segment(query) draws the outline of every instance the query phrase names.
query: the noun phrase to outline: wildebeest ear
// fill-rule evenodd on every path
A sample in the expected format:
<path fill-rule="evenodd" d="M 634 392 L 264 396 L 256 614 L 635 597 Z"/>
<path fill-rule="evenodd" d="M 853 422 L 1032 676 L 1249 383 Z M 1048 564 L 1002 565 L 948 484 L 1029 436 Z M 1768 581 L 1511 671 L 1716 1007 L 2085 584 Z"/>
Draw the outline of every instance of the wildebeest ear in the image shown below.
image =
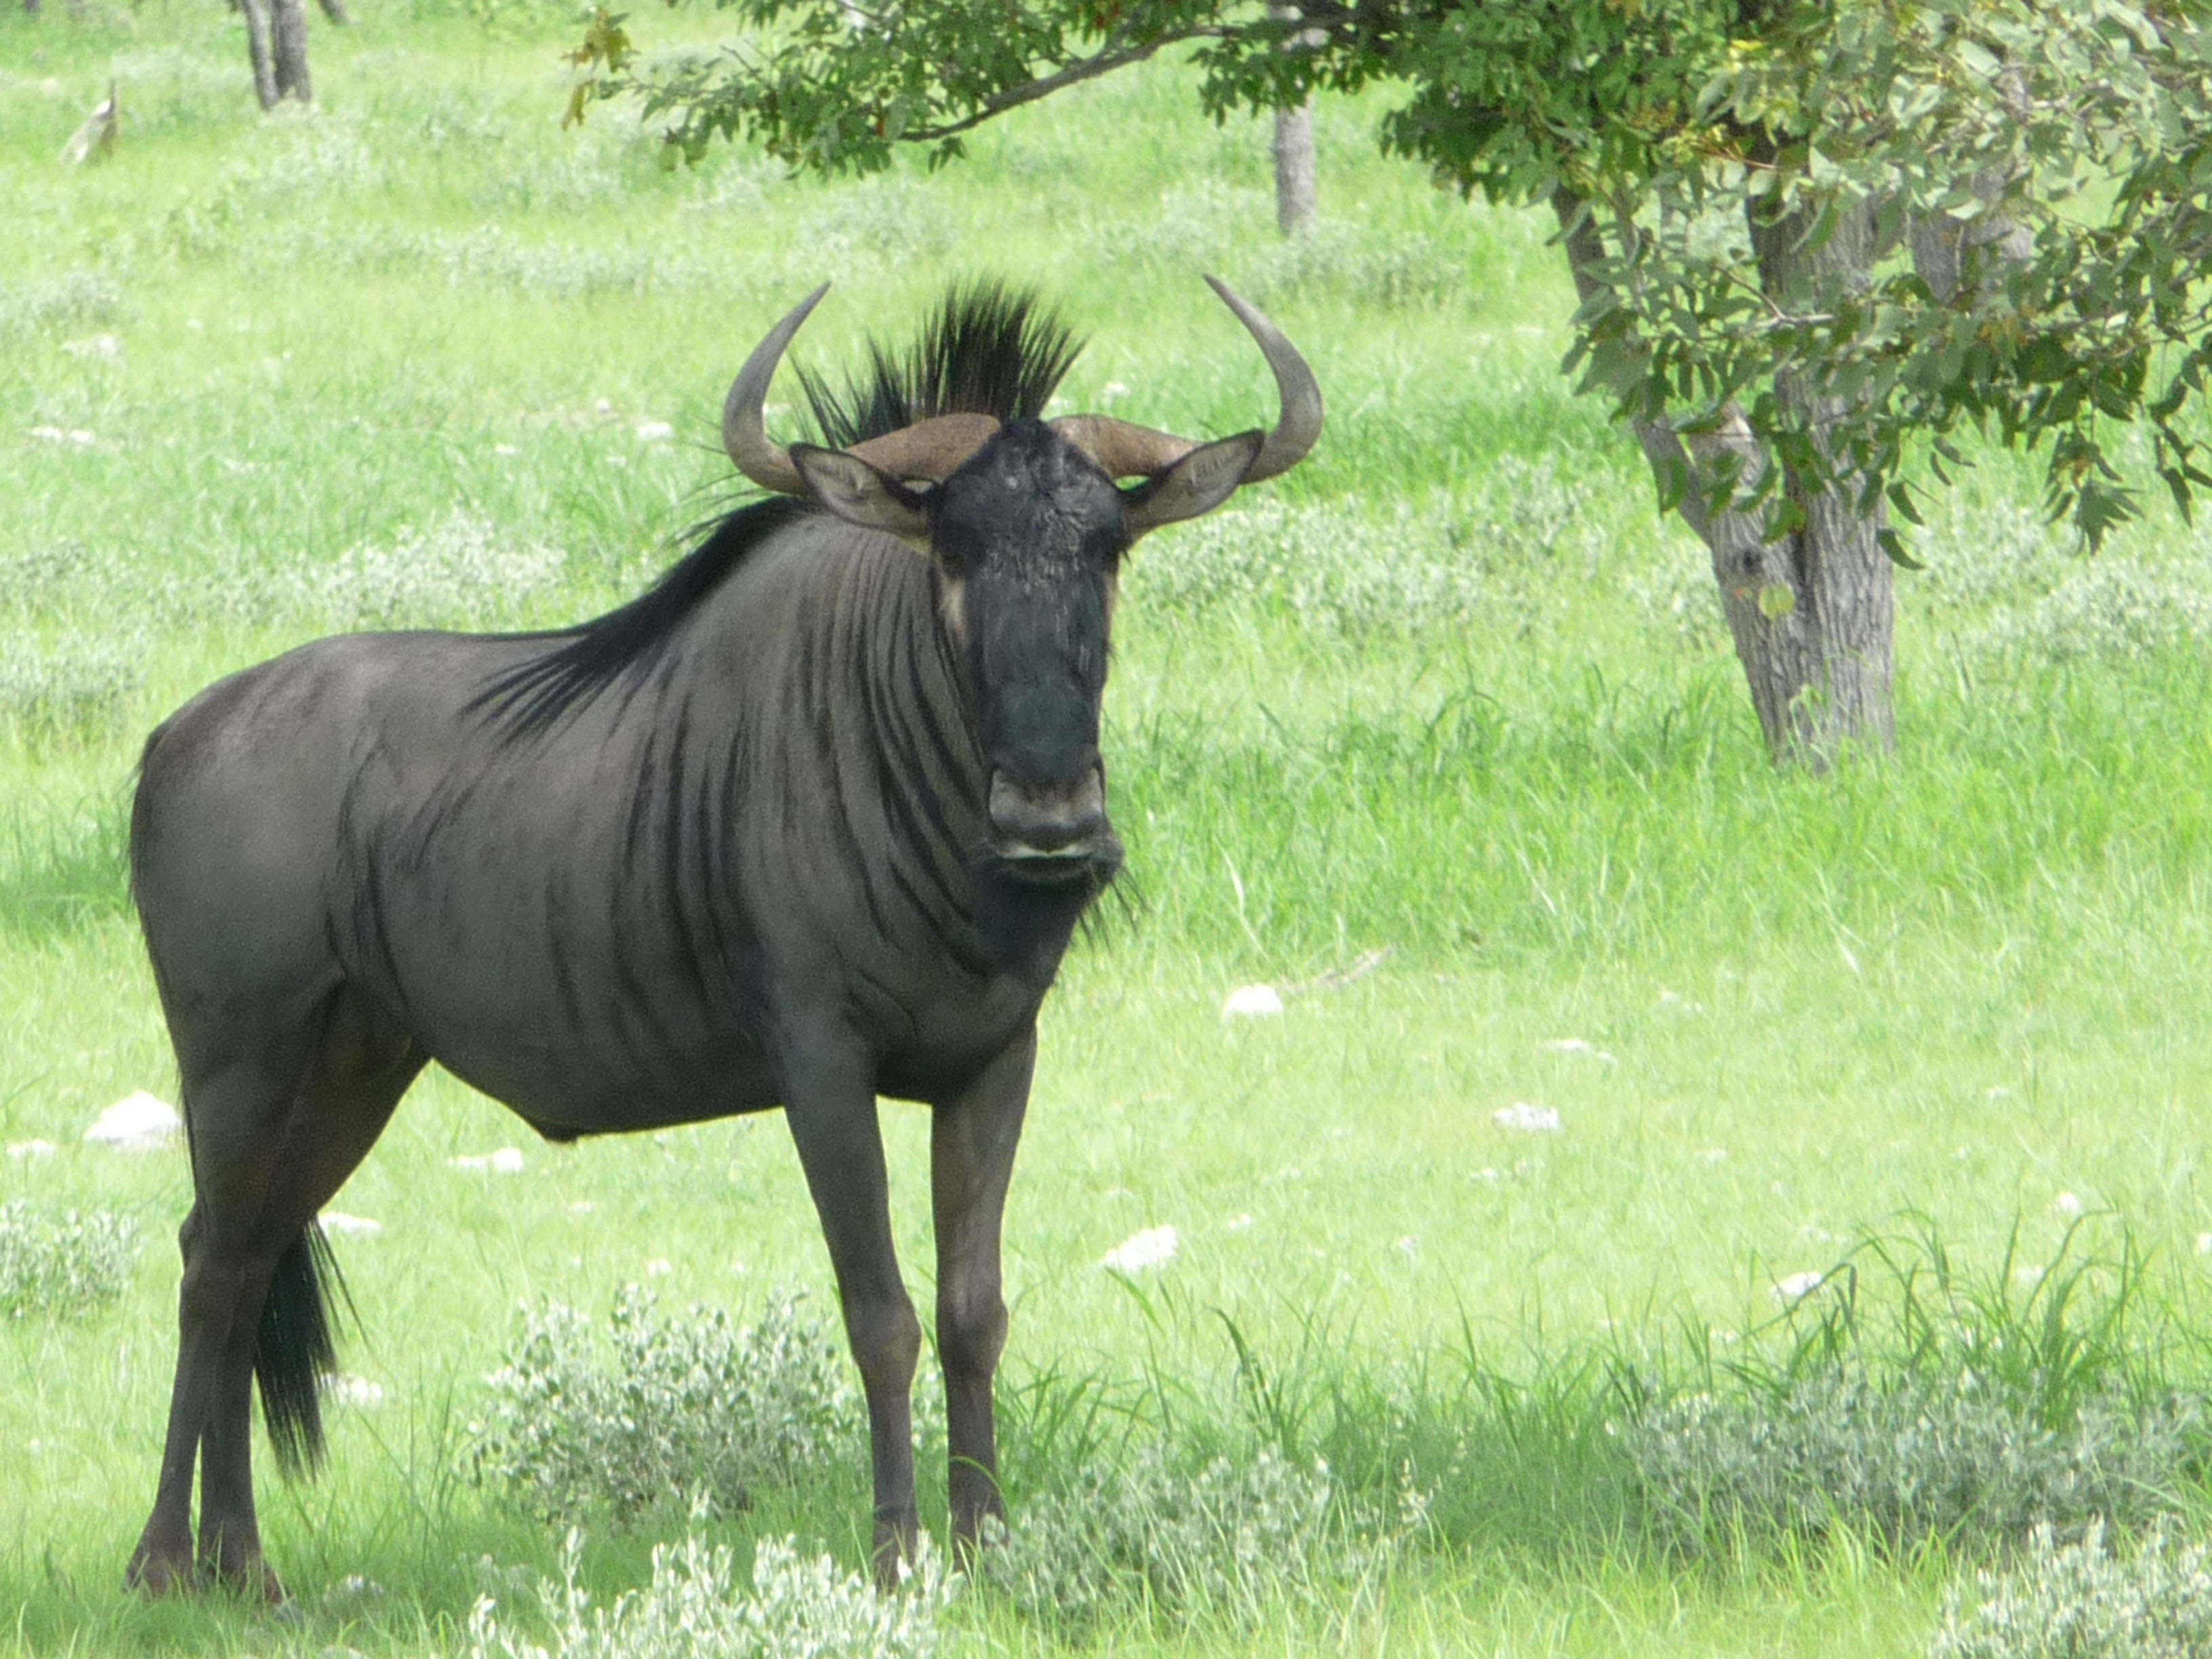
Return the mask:
<path fill-rule="evenodd" d="M 843 451 L 793 443 L 787 448 L 791 461 L 806 486 L 809 495 L 841 520 L 859 526 L 882 531 L 913 543 L 927 545 L 928 529 L 923 496 L 860 458 Z"/>
<path fill-rule="evenodd" d="M 1266 434 L 1255 430 L 1200 446 L 1164 470 L 1124 492 L 1124 526 L 1132 540 L 1162 525 L 1194 518 L 1217 508 L 1233 494 L 1261 452 Z"/>

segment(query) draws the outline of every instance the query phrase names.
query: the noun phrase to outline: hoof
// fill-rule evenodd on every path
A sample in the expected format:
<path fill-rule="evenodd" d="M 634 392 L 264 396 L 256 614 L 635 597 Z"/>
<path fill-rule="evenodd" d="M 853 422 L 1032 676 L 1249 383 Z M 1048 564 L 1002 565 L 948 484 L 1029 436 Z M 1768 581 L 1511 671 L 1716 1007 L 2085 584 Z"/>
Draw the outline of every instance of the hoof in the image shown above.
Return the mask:
<path fill-rule="evenodd" d="M 196 1593 L 199 1588 L 197 1572 L 187 1556 L 180 1559 L 142 1547 L 127 1566 L 125 1589 L 151 1598 Z"/>

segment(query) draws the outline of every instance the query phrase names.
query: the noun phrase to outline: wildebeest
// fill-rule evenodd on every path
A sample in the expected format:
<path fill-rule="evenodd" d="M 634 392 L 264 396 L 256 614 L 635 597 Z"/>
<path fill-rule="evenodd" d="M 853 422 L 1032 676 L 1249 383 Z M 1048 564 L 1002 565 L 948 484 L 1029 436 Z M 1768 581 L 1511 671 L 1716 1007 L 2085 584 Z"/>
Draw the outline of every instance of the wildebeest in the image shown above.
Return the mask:
<path fill-rule="evenodd" d="M 1322 401 L 1305 362 L 1266 318 L 1215 282 L 1271 365 L 1282 408 L 1275 428 L 1200 444 L 1095 414 L 1042 418 L 1075 348 L 1032 299 L 987 284 L 952 292 L 909 354 L 884 352 L 844 392 L 805 380 L 827 447 L 769 439 L 763 402 L 781 357 L 827 285 L 787 315 L 744 362 L 724 406 L 725 446 L 766 497 L 732 511 L 640 599 L 574 629 L 539 635 L 371 634 L 324 639 L 211 685 L 158 728 L 146 744 L 131 823 L 131 876 L 180 1073 L 196 1196 L 183 1227 L 179 1350 L 157 1494 L 128 1577 L 152 1591 L 214 1578 L 281 1599 L 258 1536 L 251 1465 L 251 1379 L 281 1466 L 313 1467 L 322 1454 L 317 1385 L 332 1360 L 318 1213 L 369 1150 L 410 1082 L 434 1059 L 558 1141 L 783 1107 L 827 1240 L 871 1422 L 877 1570 L 890 1574 L 917 1532 L 908 1402 L 921 1334 L 894 1255 L 876 1097 L 927 1103 L 954 1538 L 967 1545 L 998 1509 L 992 1384 L 1006 1330 L 999 1232 L 1036 1055 L 1036 1016 L 1078 921 L 1120 865 L 1097 739 L 1119 563 L 1137 538 L 1294 465 L 1319 438 Z M 189 1515 L 195 1458 L 202 1486 L 197 1552 Z"/>

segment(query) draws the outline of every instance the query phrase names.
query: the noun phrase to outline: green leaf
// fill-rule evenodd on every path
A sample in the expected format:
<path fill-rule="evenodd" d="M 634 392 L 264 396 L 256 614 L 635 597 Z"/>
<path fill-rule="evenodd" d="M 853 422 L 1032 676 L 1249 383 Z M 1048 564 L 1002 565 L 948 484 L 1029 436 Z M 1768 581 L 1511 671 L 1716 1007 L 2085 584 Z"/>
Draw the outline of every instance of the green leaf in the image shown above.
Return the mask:
<path fill-rule="evenodd" d="M 1758 592 L 1757 603 L 1761 614 L 1770 621 L 1778 621 L 1793 614 L 1798 607 L 1795 590 L 1786 583 L 1769 583 L 1762 586 Z"/>
<path fill-rule="evenodd" d="M 1926 567 L 1911 554 L 1905 543 L 1898 532 L 1887 526 L 1876 531 L 1877 542 L 1881 550 L 1893 565 L 1910 571 L 1922 571 Z"/>

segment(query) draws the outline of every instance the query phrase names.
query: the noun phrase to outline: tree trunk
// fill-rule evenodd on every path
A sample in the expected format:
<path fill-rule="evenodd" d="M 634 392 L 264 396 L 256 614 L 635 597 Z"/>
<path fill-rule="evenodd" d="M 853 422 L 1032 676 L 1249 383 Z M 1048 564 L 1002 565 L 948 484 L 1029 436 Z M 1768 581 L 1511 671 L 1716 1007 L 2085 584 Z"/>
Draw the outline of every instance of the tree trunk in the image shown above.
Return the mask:
<path fill-rule="evenodd" d="M 1822 490 L 1796 477 L 1784 478 L 1782 493 L 1802 514 L 1802 527 L 1770 536 L 1766 515 L 1711 510 L 1708 497 L 1724 457 L 1738 463 L 1740 492 L 1757 483 L 1771 462 L 1739 410 L 1731 404 L 1717 431 L 1682 434 L 1663 422 L 1635 421 L 1634 432 L 1655 471 L 1686 473 L 1689 486 L 1677 510 L 1706 544 L 1740 661 L 1772 758 L 1825 769 L 1847 742 L 1893 747 L 1893 572 L 1876 538 L 1881 519 L 1858 512 L 1851 482 Z M 1804 246 L 1809 222 L 1800 215 L 1751 228 L 1765 291 L 1779 304 L 1802 283 L 1820 292 L 1864 283 L 1873 263 L 1873 215 L 1869 207 L 1846 215 L 1820 248 Z M 1579 295 L 1586 302 L 1602 290 L 1595 270 L 1607 252 L 1581 200 L 1563 188 L 1553 197 Z M 1777 401 L 1817 435 L 1844 408 L 1796 374 L 1777 376 Z"/>
<path fill-rule="evenodd" d="M 307 27 L 304 0 L 269 0 L 271 16 L 276 89 L 279 98 L 290 97 L 304 104 L 313 100 L 307 58 Z"/>
<path fill-rule="evenodd" d="M 342 27 L 350 26 L 351 18 L 343 0 L 319 0 L 321 9 L 327 21 L 334 26 Z"/>
<path fill-rule="evenodd" d="M 38 15 L 41 9 L 40 0 L 23 0 L 23 9 L 27 15 Z"/>
<path fill-rule="evenodd" d="M 1312 119 L 1314 105 L 1310 98 L 1303 106 L 1277 111 L 1273 146 L 1279 229 L 1285 237 L 1304 234 L 1312 228 L 1316 214 L 1316 180 Z"/>
<path fill-rule="evenodd" d="M 272 32 L 269 0 L 240 0 L 247 30 L 250 56 L 258 97 L 264 112 L 275 109 L 279 95 L 272 50 Z"/>

